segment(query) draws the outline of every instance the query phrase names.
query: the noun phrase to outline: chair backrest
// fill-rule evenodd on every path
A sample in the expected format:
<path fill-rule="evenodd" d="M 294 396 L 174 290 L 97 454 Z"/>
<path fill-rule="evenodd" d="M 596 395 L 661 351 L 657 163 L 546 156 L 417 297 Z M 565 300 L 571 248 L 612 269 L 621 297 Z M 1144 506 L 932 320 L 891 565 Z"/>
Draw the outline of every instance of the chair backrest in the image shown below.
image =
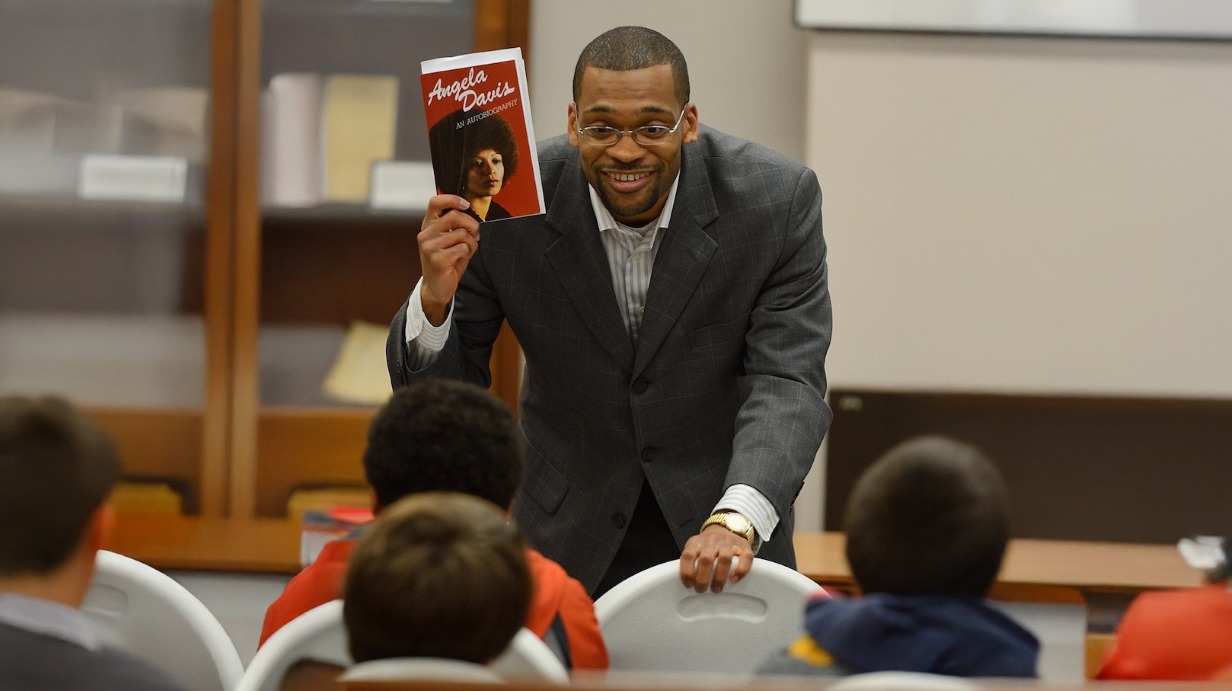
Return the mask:
<path fill-rule="evenodd" d="M 348 650 L 342 614 L 343 600 L 337 599 L 318 606 L 298 616 L 272 634 L 253 656 L 235 691 L 276 691 L 289 668 L 300 659 L 310 659 L 346 667 L 353 663 Z"/>
<path fill-rule="evenodd" d="M 974 681 L 965 678 L 916 672 L 882 671 L 856 674 L 844 677 L 825 688 L 830 691 L 976 691 L 981 687 Z"/>
<path fill-rule="evenodd" d="M 418 679 L 447 680 L 480 683 L 503 683 L 502 677 L 488 667 L 480 664 L 449 659 L 428 658 L 394 658 L 368 661 L 354 665 L 341 676 L 340 681 L 344 682 L 367 681 L 392 681 Z"/>
<path fill-rule="evenodd" d="M 802 574 L 773 562 L 756 558 L 749 574 L 738 583 L 729 583 L 720 594 L 696 592 L 681 585 L 678 561 L 665 562 L 630 577 L 601 596 L 595 603 L 596 616 L 608 648 L 611 670 L 625 670 L 700 672 L 751 675 L 770 655 L 785 648 L 803 632 L 803 603 L 821 587 Z"/>
<path fill-rule="evenodd" d="M 235 691 L 276 691 L 289 668 L 297 661 L 306 658 L 345 667 L 354 665 L 349 652 L 342 611 L 344 603 L 339 599 L 319 606 L 297 617 L 270 636 L 253 657 Z M 570 677 L 548 646 L 532 632 L 523 628 L 517 634 L 506 651 L 486 668 L 499 679 L 501 675 L 538 678 L 555 683 L 566 683 Z M 407 660 L 426 660 L 435 658 L 403 658 Z"/>
<path fill-rule="evenodd" d="M 233 691 L 243 672 L 243 663 L 232 641 L 221 624 L 205 605 L 188 590 L 165 574 L 144 563 L 103 549 L 98 553 L 95 572 L 81 609 L 102 643 L 129 652 L 162 669 L 189 691 Z"/>
<path fill-rule="evenodd" d="M 504 653 L 489 665 L 490 669 L 504 677 L 523 677 L 536 678 L 555 683 L 567 684 L 570 679 L 568 672 L 556 655 L 546 643 L 527 628 L 522 628 L 517 633 Z"/>

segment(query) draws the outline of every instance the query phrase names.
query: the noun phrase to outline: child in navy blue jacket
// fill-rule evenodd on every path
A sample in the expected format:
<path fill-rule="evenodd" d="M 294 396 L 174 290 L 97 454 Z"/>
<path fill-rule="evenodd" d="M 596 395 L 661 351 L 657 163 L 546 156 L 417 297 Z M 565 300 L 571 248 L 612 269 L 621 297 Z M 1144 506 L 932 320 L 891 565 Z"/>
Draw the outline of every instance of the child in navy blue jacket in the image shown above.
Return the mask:
<path fill-rule="evenodd" d="M 984 600 L 999 571 L 1008 540 L 1008 496 L 1004 481 L 990 461 L 972 446 L 939 436 L 907 441 L 893 449 L 866 470 L 854 488 L 845 514 L 846 552 L 852 573 L 863 594 L 860 598 L 816 597 L 805 606 L 805 635 L 762 667 L 761 673 L 834 676 L 877 671 L 907 671 L 966 677 L 1035 677 L 1039 646 L 1036 637 Z"/>

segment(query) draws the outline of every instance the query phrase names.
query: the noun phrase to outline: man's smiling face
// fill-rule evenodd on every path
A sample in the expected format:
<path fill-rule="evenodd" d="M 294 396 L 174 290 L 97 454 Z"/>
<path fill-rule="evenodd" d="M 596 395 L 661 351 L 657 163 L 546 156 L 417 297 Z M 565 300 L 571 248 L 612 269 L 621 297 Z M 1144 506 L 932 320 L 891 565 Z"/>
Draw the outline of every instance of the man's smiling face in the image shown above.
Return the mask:
<path fill-rule="evenodd" d="M 616 221 L 632 226 L 642 225 L 656 218 L 661 212 L 672 184 L 680 171 L 682 146 L 697 139 L 697 111 L 695 106 L 677 103 L 672 69 L 668 64 L 663 64 L 641 69 L 617 71 L 588 67 L 583 74 L 577 102 L 569 105 L 568 121 L 570 142 L 580 150 L 584 174 Z M 648 125 L 659 125 L 672 128 L 684 108 L 677 131 L 652 145 L 640 145 L 627 132 L 612 146 L 595 145 L 578 132 L 583 127 L 602 125 L 628 130 Z"/>

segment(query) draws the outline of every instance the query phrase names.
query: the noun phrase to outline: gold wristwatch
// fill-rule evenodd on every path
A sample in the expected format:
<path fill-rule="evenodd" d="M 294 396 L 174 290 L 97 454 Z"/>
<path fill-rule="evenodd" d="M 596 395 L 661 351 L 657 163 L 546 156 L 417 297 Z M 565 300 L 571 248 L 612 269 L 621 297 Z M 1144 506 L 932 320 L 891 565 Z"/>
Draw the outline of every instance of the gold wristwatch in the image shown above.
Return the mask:
<path fill-rule="evenodd" d="M 746 517 L 738 513 L 727 511 L 712 514 L 701 526 L 701 531 L 711 525 L 719 525 L 732 532 L 745 538 L 754 549 L 757 545 L 757 536 L 755 528 Z"/>

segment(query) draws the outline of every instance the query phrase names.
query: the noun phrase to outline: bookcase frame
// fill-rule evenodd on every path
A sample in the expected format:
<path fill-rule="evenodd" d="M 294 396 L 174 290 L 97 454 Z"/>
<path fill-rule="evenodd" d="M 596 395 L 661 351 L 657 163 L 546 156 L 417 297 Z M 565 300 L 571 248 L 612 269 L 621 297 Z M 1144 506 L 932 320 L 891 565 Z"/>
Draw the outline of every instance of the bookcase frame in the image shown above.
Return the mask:
<path fill-rule="evenodd" d="M 188 327 L 179 341 L 126 331 L 128 314 L 148 309 L 119 288 L 117 304 L 69 310 L 36 286 L 19 285 L 2 306 L 22 324 L 49 318 L 62 321 L 53 335 L 17 326 L 40 360 L 0 360 L 10 376 L 0 395 L 57 393 L 77 402 L 114 437 L 124 459 L 127 479 L 164 481 L 183 494 L 185 512 L 205 516 L 247 518 L 284 515 L 289 494 L 298 487 L 326 484 L 363 485 L 360 459 L 367 426 L 377 407 L 310 404 L 262 405 L 259 348 L 263 324 L 303 320 L 341 327 L 354 318 L 387 323 L 413 286 L 419 270 L 415 236 L 422 217 L 413 213 L 384 214 L 330 205 L 298 214 L 262 210 L 260 185 L 263 0 L 214 0 L 169 4 L 151 0 L 115 0 L 104 7 L 88 0 L 48 5 L 20 5 L 42 26 L 56 28 L 58 40 L 86 43 L 88 48 L 59 58 L 56 75 L 30 76 L 48 54 L 11 45 L 0 87 L 39 94 L 105 86 L 87 82 L 102 69 L 113 69 L 145 86 L 208 89 L 206 165 L 192 164 L 202 172 L 201 192 L 182 204 L 80 200 L 67 191 L 0 192 L 0 223 L 7 223 L 4 249 L 31 267 L 31 275 L 53 286 L 67 283 L 65 272 L 108 260 L 63 240 L 97 232 L 109 242 L 128 241 L 137 226 L 151 225 L 153 242 L 163 242 L 159 229 L 177 233 L 173 255 L 125 257 L 106 276 L 133 276 L 166 268 L 175 283 L 150 289 L 167 292 L 168 305 L 149 309 L 149 317 Z M 82 311 L 91 325 L 101 324 L 121 356 L 132 361 L 147 345 L 176 360 L 164 391 L 150 392 L 128 381 L 106 372 L 107 364 L 83 371 L 99 377 L 84 389 L 64 365 L 89 369 L 97 360 L 79 325 Z M 473 51 L 527 46 L 530 0 L 473 0 Z M 287 270 L 305 255 L 330 256 L 345 252 L 353 266 L 376 267 L 357 272 L 338 271 L 313 294 L 305 294 Z M 516 410 L 521 358 L 517 342 L 506 331 L 497 342 L 492 363 L 492 390 Z M 357 0 L 330 4 L 328 22 L 347 22 L 352 12 L 395 14 L 411 7 Z M 189 47 L 141 22 L 153 11 L 165 26 L 199 40 Z M 90 289 L 109 278 L 64 287 L 70 298 L 90 302 Z M 58 359 L 54 347 L 73 347 L 79 355 L 70 364 Z M 98 52 L 115 65 L 86 64 Z M 48 243 L 59 243 L 55 260 L 46 260 Z M 399 128 L 423 126 L 404 115 Z M 192 84 L 165 83 L 187 73 Z M 282 0 L 295 10 L 311 3 Z M 144 38 L 156 47 L 141 53 Z"/>
<path fill-rule="evenodd" d="M 279 256 L 262 252 L 288 250 L 264 240 L 262 234 L 311 227 L 321 242 L 318 252 L 335 251 L 339 235 L 354 224 L 369 226 L 363 230 L 389 240 L 403 238 L 399 244 L 409 264 L 398 285 L 367 286 L 367 277 L 354 276 L 352 285 L 329 285 L 325 290 L 409 292 L 418 271 L 413 237 L 420 224 L 417 216 L 357 218 L 353 215 L 269 218 L 263 215 L 259 192 L 262 5 L 261 1 L 217 0 L 214 44 L 218 70 L 214 92 L 218 95 L 216 118 L 232 125 L 217 139 L 227 151 L 215 152 L 215 160 L 230 164 L 231 175 L 215 183 L 226 190 L 218 209 L 230 215 L 231 232 L 217 242 L 212 267 L 224 267 L 234 280 L 216 289 L 228 305 L 217 337 L 211 324 L 211 337 L 219 339 L 220 383 L 216 412 L 222 407 L 226 439 L 221 442 L 223 460 L 212 465 L 216 476 L 202 481 L 202 513 L 243 517 L 281 515 L 290 492 L 299 486 L 363 484 L 360 459 L 367 425 L 376 408 L 265 406 L 260 405 L 258 344 L 263 312 L 277 308 L 267 299 L 278 287 L 262 285 L 263 267 L 275 266 Z M 526 45 L 529 33 L 529 0 L 474 0 L 473 51 Z M 492 391 L 517 410 L 521 351 L 507 330 L 496 344 L 492 364 Z M 379 261 L 380 244 L 366 239 L 368 256 Z M 217 477 L 219 467 L 227 472 L 224 482 Z M 403 119 L 398 126 L 415 126 Z"/>

